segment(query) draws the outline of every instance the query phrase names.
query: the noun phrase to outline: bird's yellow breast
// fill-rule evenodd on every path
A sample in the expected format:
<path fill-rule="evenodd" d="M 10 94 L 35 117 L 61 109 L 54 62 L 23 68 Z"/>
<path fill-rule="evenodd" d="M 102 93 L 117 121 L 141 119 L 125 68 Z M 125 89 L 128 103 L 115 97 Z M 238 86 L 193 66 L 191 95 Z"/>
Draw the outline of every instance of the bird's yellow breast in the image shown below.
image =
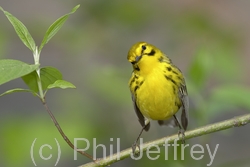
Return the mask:
<path fill-rule="evenodd" d="M 170 118 L 171 117 L 178 111 L 180 102 L 178 94 L 178 89 L 177 85 L 172 85 L 174 84 L 170 81 L 166 79 L 165 75 L 163 75 L 162 68 L 155 68 L 150 71 L 152 72 L 145 74 L 147 75 L 138 75 L 135 79 L 135 80 L 131 86 L 131 91 L 135 93 L 135 97 L 136 103 L 142 114 L 146 117 L 153 120 L 165 120 Z M 135 92 L 132 88 L 138 87 L 137 88 Z M 132 75 L 136 75 L 138 74 L 134 74 Z"/>

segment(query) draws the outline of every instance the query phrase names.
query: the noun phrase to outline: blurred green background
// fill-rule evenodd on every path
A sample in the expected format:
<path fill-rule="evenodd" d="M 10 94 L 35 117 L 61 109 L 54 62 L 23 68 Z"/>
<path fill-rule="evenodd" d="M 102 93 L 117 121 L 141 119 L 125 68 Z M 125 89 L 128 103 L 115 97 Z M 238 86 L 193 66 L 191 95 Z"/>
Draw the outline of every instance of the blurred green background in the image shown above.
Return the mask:
<path fill-rule="evenodd" d="M 129 48 L 138 41 L 146 41 L 155 45 L 168 55 L 172 60 L 185 74 L 190 98 L 190 124 L 188 129 L 192 129 L 243 114 L 249 113 L 250 107 L 249 69 L 250 53 L 250 23 L 249 19 L 250 11 L 250 1 L 245 0 L 237 1 L 232 0 L 224 1 L 163 1 L 159 0 L 151 1 L 113 1 L 109 0 L 101 1 L 81 0 L 67 1 L 60 1 L 2 0 L 0 6 L 11 13 L 24 23 L 35 40 L 39 45 L 47 28 L 59 17 L 67 13 L 78 4 L 82 5 L 77 12 L 71 15 L 60 31 L 44 48 L 41 54 L 41 66 L 54 66 L 62 72 L 65 79 L 76 85 L 77 89 L 70 89 L 64 90 L 56 89 L 48 92 L 46 99 L 52 111 L 66 134 L 73 142 L 74 138 L 84 138 L 90 141 L 90 147 L 87 152 L 92 154 L 94 138 L 97 144 L 104 144 L 107 148 L 108 155 L 111 144 L 114 148 L 112 152 L 116 152 L 116 139 L 120 138 L 120 150 L 131 147 L 141 128 L 133 109 L 129 90 L 127 84 L 131 74 L 132 68 L 126 59 Z M 75 161 L 73 151 L 62 138 L 38 98 L 26 93 L 18 93 L 0 97 L 0 166 L 18 166 L 22 167 L 34 166 L 30 154 L 32 142 L 37 138 L 34 149 L 34 158 L 38 166 L 54 166 L 57 156 L 56 138 L 60 145 L 61 151 L 61 157 L 57 166 L 63 167 L 70 166 L 77 166 L 89 162 L 87 158 L 78 154 Z M 186 141 L 191 146 L 195 144 L 209 145 L 213 152 L 215 147 L 219 143 L 219 146 L 212 167 L 236 166 L 245 167 L 250 165 L 250 142 L 249 125 L 244 127 L 236 128 L 200 137 Z M 5 16 L 1 11 L 0 16 L 0 59 L 16 59 L 33 64 L 32 54 L 21 42 Z M 173 157 L 173 149 L 169 151 L 169 160 L 164 160 L 164 149 L 161 149 L 161 158 L 154 161 L 144 158 L 136 161 L 129 158 L 112 165 L 123 167 L 132 166 L 172 166 L 181 167 L 192 166 L 196 167 L 205 166 L 211 162 L 206 148 L 204 157 L 200 160 L 194 160 L 189 156 L 190 146 L 185 154 L 185 160 L 180 160 L 180 154 L 177 161 Z M 176 133 L 177 129 L 159 126 L 153 121 L 150 131 L 142 134 L 144 141 L 148 141 Z M 22 80 L 18 79 L 0 86 L 0 93 L 10 89 L 19 87 L 26 88 Z M 39 158 L 39 147 L 44 144 L 51 144 L 52 150 L 47 147 L 43 148 L 43 156 L 47 157 L 52 154 L 52 158 L 46 161 Z M 86 141 L 78 142 L 80 148 L 86 148 Z M 103 156 L 100 146 L 97 150 L 97 157 Z"/>

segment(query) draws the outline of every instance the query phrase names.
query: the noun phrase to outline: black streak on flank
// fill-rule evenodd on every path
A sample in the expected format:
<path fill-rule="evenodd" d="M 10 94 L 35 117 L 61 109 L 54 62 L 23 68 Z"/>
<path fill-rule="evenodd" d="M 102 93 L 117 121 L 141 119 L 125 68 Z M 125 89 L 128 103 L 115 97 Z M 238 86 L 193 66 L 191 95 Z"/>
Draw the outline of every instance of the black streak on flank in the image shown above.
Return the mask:
<path fill-rule="evenodd" d="M 181 81 L 182 80 L 180 76 L 177 76 L 177 78 Z"/>
<path fill-rule="evenodd" d="M 145 81 L 142 81 L 138 84 L 141 86 L 144 82 Z"/>
<path fill-rule="evenodd" d="M 171 71 L 175 74 L 177 75 L 179 74 L 175 71 Z"/>
<path fill-rule="evenodd" d="M 134 76 L 130 83 L 130 88 L 131 86 L 135 81 L 135 78 Z"/>
<path fill-rule="evenodd" d="M 150 53 L 146 54 L 149 56 L 154 56 L 155 54 L 155 50 L 153 48 Z"/>
<path fill-rule="evenodd" d="M 170 67 L 166 67 L 167 70 L 170 71 L 173 69 L 169 66 Z"/>
<path fill-rule="evenodd" d="M 160 62 L 163 62 L 163 58 L 164 59 L 162 55 L 159 59 L 158 57 L 158 61 Z"/>
<path fill-rule="evenodd" d="M 175 85 L 177 85 L 175 81 L 173 80 L 171 76 L 169 76 L 165 75 L 165 78 L 170 81 Z"/>
<path fill-rule="evenodd" d="M 135 93 L 136 91 L 139 87 L 140 86 L 135 86 L 134 91 Z"/>
<path fill-rule="evenodd" d="M 173 93 L 175 94 L 176 93 L 176 89 L 174 85 L 172 86 L 173 88 Z"/>

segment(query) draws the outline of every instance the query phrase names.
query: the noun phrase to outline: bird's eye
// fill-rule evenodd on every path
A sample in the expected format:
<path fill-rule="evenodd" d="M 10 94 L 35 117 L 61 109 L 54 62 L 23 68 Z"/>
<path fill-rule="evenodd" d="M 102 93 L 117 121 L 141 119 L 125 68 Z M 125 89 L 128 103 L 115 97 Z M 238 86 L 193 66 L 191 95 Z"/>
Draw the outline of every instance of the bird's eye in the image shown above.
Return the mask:
<path fill-rule="evenodd" d="M 144 45 L 142 45 L 142 50 L 146 50 L 146 46 Z"/>

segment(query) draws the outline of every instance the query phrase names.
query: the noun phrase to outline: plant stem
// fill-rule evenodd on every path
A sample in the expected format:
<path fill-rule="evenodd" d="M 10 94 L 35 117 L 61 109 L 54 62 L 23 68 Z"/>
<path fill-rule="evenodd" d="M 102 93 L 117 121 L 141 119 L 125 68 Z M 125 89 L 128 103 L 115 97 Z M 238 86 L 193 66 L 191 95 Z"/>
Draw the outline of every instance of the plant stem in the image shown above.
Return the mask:
<path fill-rule="evenodd" d="M 185 139 L 189 139 L 200 136 L 212 133 L 219 131 L 225 130 L 230 128 L 243 126 L 249 123 L 250 123 L 250 114 L 249 114 L 237 117 L 227 120 L 216 123 L 185 132 Z M 107 157 L 101 158 L 96 161 L 96 163 L 91 163 L 85 164 L 79 167 L 92 167 L 103 166 L 107 166 L 124 159 L 130 157 L 132 151 L 131 147 L 127 149 L 120 152 Z M 145 152 L 145 151 L 149 149 L 152 145 L 162 147 L 166 142 L 167 140 L 167 143 L 173 143 L 177 138 L 179 141 L 178 135 L 174 135 L 170 136 L 159 139 L 145 143 L 141 146 L 141 151 Z M 139 153 L 138 149 L 136 153 Z"/>
<path fill-rule="evenodd" d="M 67 143 L 70 147 L 79 153 L 85 156 L 95 162 L 95 161 L 91 155 L 83 151 L 78 150 L 72 143 L 65 134 L 61 128 L 59 124 L 51 111 L 48 106 L 45 100 L 42 100 L 42 102 L 46 110 L 50 116 L 55 125 L 63 138 Z"/>
<path fill-rule="evenodd" d="M 39 67 L 36 71 L 37 74 L 36 79 L 39 92 L 39 96 L 42 101 L 43 103 L 44 101 L 44 94 L 43 92 L 41 79 L 40 74 L 40 69 Z M 40 54 L 38 53 L 38 49 L 36 45 L 35 49 L 34 53 L 33 51 L 34 62 L 37 66 L 39 64 Z"/>

